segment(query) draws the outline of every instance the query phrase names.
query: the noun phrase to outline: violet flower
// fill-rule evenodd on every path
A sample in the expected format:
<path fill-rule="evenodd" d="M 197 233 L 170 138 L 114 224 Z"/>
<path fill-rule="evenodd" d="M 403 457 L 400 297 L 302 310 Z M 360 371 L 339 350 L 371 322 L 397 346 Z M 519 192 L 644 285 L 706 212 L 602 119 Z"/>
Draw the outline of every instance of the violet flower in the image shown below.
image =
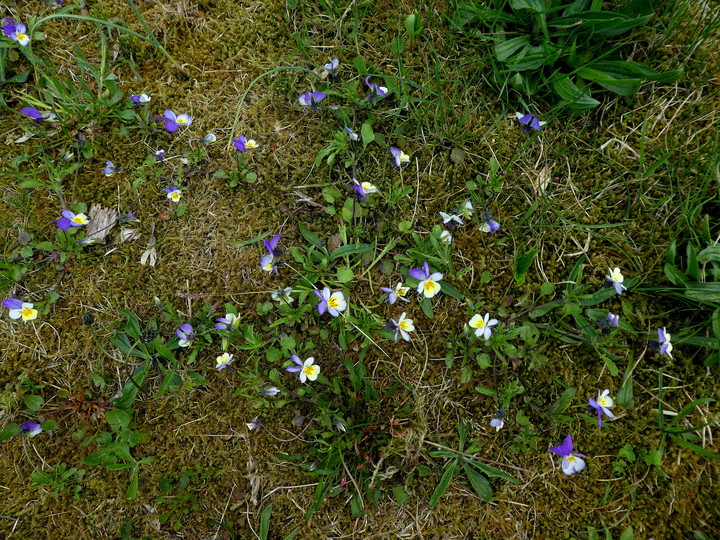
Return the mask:
<path fill-rule="evenodd" d="M 379 99 L 386 97 L 388 89 L 376 83 L 370 83 L 371 76 L 366 76 L 365 81 L 366 85 L 370 88 L 370 93 L 366 98 L 368 102 L 372 104 Z"/>
<path fill-rule="evenodd" d="M 222 317 L 215 319 L 216 324 L 214 325 L 215 329 L 220 330 L 224 330 L 230 332 L 239 326 L 240 322 L 240 318 L 236 315 L 232 313 L 226 313 L 225 317 Z"/>
<path fill-rule="evenodd" d="M 111 161 L 107 160 L 106 162 L 106 166 L 107 167 L 103 168 L 103 173 L 104 173 L 106 177 L 112 176 L 113 175 L 119 171 L 119 167 L 116 167 Z"/>
<path fill-rule="evenodd" d="M 23 107 L 19 112 L 26 115 L 32 119 L 36 123 L 42 123 L 43 121 L 50 120 L 50 121 L 56 118 L 56 114 L 49 112 L 42 113 L 37 109 L 33 107 Z"/>
<path fill-rule="evenodd" d="M 238 139 L 233 138 L 232 140 L 236 148 L 239 152 L 243 152 L 249 149 L 255 149 L 259 147 L 258 143 L 253 139 L 247 139 L 245 135 L 241 135 Z"/>
<path fill-rule="evenodd" d="M 268 241 L 264 241 L 264 245 L 269 254 L 263 256 L 260 260 L 260 265 L 263 270 L 269 273 L 274 271 L 276 275 L 280 275 L 277 268 L 280 261 L 280 257 L 284 251 L 280 248 L 277 247 L 282 235 L 278 234 Z"/>
<path fill-rule="evenodd" d="M 16 298 L 9 298 L 1 302 L 1 305 L 9 310 L 8 316 L 12 319 L 18 319 L 22 318 L 23 321 L 33 320 L 37 318 L 38 312 L 32 303 L 28 303 Z"/>
<path fill-rule="evenodd" d="M 563 473 L 569 476 L 584 469 L 586 464 L 584 460 L 579 458 L 586 458 L 587 456 L 577 453 L 573 453 L 573 442 L 570 434 L 569 433 L 562 444 L 557 446 L 551 446 L 549 450 L 558 455 L 563 457 L 562 463 L 561 465 Z"/>
<path fill-rule="evenodd" d="M 342 292 L 343 291 L 336 291 L 331 293 L 330 289 L 328 287 L 324 287 L 322 291 L 314 290 L 315 295 L 321 300 L 317 305 L 317 308 L 320 315 L 324 314 L 326 310 L 333 317 L 338 317 L 340 313 L 347 308 L 347 303 Z"/>
<path fill-rule="evenodd" d="M 497 231 L 500 227 L 498 223 L 492 219 L 492 215 L 490 211 L 484 211 L 481 217 L 484 223 L 480 227 L 480 231 L 488 233 L 493 233 Z"/>
<path fill-rule="evenodd" d="M 29 437 L 34 437 L 42 432 L 43 430 L 40 424 L 35 423 L 31 421 L 27 421 L 19 426 L 20 429 L 23 434 Z"/>
<path fill-rule="evenodd" d="M 495 428 L 497 433 L 504 425 L 504 418 L 506 414 L 505 409 L 500 408 L 496 412 L 495 416 L 490 422 L 490 426 Z"/>
<path fill-rule="evenodd" d="M 132 95 L 128 98 L 133 102 L 133 106 L 139 106 L 139 105 L 148 103 L 151 101 L 151 97 L 144 93 L 139 94 L 141 95 Z"/>
<path fill-rule="evenodd" d="M 72 227 L 79 227 L 88 224 L 89 220 L 87 216 L 83 213 L 76 214 L 69 210 L 65 210 L 61 212 L 62 217 L 58 219 L 53 221 L 57 225 L 58 229 L 65 231 Z"/>
<path fill-rule="evenodd" d="M 337 69 L 339 65 L 339 61 L 338 58 L 335 58 L 323 66 L 323 68 L 329 72 L 333 76 L 337 74 Z"/>
<path fill-rule="evenodd" d="M 191 345 L 195 335 L 193 327 L 189 323 L 185 323 L 176 329 L 176 334 L 179 339 L 178 345 L 181 347 L 188 347 Z"/>
<path fill-rule="evenodd" d="M 602 427 L 602 417 L 603 413 L 611 419 L 615 419 L 610 409 L 614 404 L 613 400 L 609 395 L 609 389 L 606 389 L 601 392 L 599 390 L 597 400 L 589 397 L 589 404 L 591 408 L 596 410 L 598 421 L 598 427 Z"/>
<path fill-rule="evenodd" d="M 615 289 L 617 294 L 621 294 L 623 290 L 626 290 L 626 288 L 623 284 L 624 278 L 618 266 L 613 269 L 613 270 L 609 269 L 610 274 L 605 276 L 609 283 L 613 285 Z"/>
<path fill-rule="evenodd" d="M 613 326 L 619 328 L 619 315 L 611 314 L 613 313 L 608 313 L 607 318 L 608 323 Z"/>
<path fill-rule="evenodd" d="M 162 188 L 166 193 L 166 197 L 176 203 L 178 203 L 182 195 L 182 191 L 176 184 L 168 188 Z"/>
<path fill-rule="evenodd" d="M 414 322 L 412 319 L 406 318 L 406 314 L 407 313 L 403 312 L 398 320 L 391 319 L 391 324 L 388 326 L 395 331 L 394 339 L 396 342 L 399 334 L 406 341 L 410 341 L 409 332 L 415 331 Z"/>
<path fill-rule="evenodd" d="M 164 161 L 165 155 L 166 155 L 166 151 L 164 149 L 160 149 L 155 152 L 151 155 L 160 162 Z"/>
<path fill-rule="evenodd" d="M 520 112 L 516 112 L 515 115 L 521 125 L 523 125 L 523 129 L 524 133 L 528 134 L 533 130 L 539 131 L 546 123 L 545 121 L 539 121 L 539 119 L 530 113 L 524 115 Z"/>
<path fill-rule="evenodd" d="M 3 32 L 12 40 L 18 42 L 22 46 L 26 46 L 30 43 L 30 38 L 27 33 L 27 27 L 22 23 L 16 23 L 10 18 L 4 18 L 6 23 L 3 27 Z"/>
<path fill-rule="evenodd" d="M 672 358 L 671 351 L 672 353 L 673 347 L 671 341 L 671 335 L 666 332 L 666 328 L 664 326 L 662 329 L 658 328 L 658 340 L 660 348 L 659 351 L 661 355 L 666 355 L 670 358 Z"/>
<path fill-rule="evenodd" d="M 410 300 L 405 296 L 410 289 L 411 288 L 403 286 L 402 282 L 399 282 L 394 289 L 384 287 L 380 287 L 380 290 L 387 293 L 387 300 L 390 304 L 394 304 L 398 298 L 401 298 L 407 302 Z"/>
<path fill-rule="evenodd" d="M 307 380 L 314 381 L 316 380 L 320 372 L 320 367 L 314 364 L 314 357 L 307 358 L 304 362 L 296 355 L 292 355 L 291 360 L 295 365 L 288 366 L 285 371 L 292 373 L 300 372 L 299 376 L 301 383 L 305 383 Z"/>
<path fill-rule="evenodd" d="M 216 369 L 219 371 L 224 369 L 228 367 L 234 360 L 234 355 L 230 353 L 226 352 L 216 358 Z"/>
<path fill-rule="evenodd" d="M 410 160 L 409 156 L 399 149 L 395 147 L 390 147 L 390 153 L 392 154 L 396 166 L 400 168 L 403 163 L 408 163 Z"/>
<path fill-rule="evenodd" d="M 349 187 L 357 192 L 358 197 L 364 198 L 371 194 L 375 193 L 379 190 L 376 186 L 369 182 L 365 182 L 359 183 L 354 177 L 353 180 L 354 184 L 349 186 Z"/>
<path fill-rule="evenodd" d="M 173 110 L 164 110 L 164 116 L 155 118 L 155 120 L 162 120 L 165 124 L 165 130 L 169 132 L 177 132 L 180 126 L 188 126 L 192 124 L 193 118 L 186 114 L 177 115 Z"/>
<path fill-rule="evenodd" d="M 486 341 L 492 336 L 492 328 L 490 327 L 497 325 L 499 321 L 496 319 L 490 319 L 490 314 L 486 313 L 484 317 L 479 314 L 475 314 L 470 320 L 468 325 L 476 330 L 474 330 L 476 337 L 483 337 Z"/>
<path fill-rule="evenodd" d="M 409 271 L 409 275 L 415 279 L 420 280 L 416 291 L 420 294 L 424 294 L 425 298 L 431 298 L 440 292 L 441 288 L 440 284 L 438 282 L 442 280 L 444 276 L 443 274 L 439 272 L 431 273 L 427 261 L 424 261 L 423 268 L 414 268 Z"/>
<path fill-rule="evenodd" d="M 249 431 L 259 430 L 262 425 L 263 425 L 260 421 L 258 417 L 256 415 L 250 422 L 246 423 L 246 425 Z"/>
<path fill-rule="evenodd" d="M 263 389 L 259 392 L 261 396 L 267 396 L 265 397 L 273 396 L 277 395 L 279 391 L 278 388 L 274 387 L 268 387 Z"/>
<path fill-rule="evenodd" d="M 350 140 L 355 141 L 359 140 L 359 136 L 349 127 L 345 126 L 344 128 L 349 136 Z"/>
<path fill-rule="evenodd" d="M 326 95 L 325 93 L 318 91 L 309 92 L 299 95 L 299 101 L 302 106 L 309 107 L 315 111 L 319 110 L 317 103 L 325 99 Z"/>

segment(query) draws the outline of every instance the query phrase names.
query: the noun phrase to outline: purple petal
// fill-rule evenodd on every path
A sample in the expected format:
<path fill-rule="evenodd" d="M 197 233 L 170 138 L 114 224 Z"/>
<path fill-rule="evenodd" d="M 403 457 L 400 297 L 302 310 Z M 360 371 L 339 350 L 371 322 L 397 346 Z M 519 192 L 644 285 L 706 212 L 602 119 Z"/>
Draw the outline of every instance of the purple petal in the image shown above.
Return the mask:
<path fill-rule="evenodd" d="M 409 270 L 409 275 L 413 278 L 418 280 L 421 281 L 427 278 L 427 275 L 422 269 L 418 268 L 414 268 Z"/>
<path fill-rule="evenodd" d="M 19 112 L 28 116 L 31 118 L 39 120 L 43 119 L 42 115 L 40 113 L 36 108 L 32 107 L 24 107 L 26 108 L 22 108 Z"/>
<path fill-rule="evenodd" d="M 11 298 L 4 300 L 1 302 L 2 306 L 3 306 L 8 309 L 21 309 L 23 304 L 22 300 L 15 298 Z"/>
<path fill-rule="evenodd" d="M 326 94 L 320 91 L 313 91 L 311 95 L 314 102 L 319 102 L 326 98 Z"/>
<path fill-rule="evenodd" d="M 264 244 L 266 248 L 269 253 L 274 255 L 275 254 L 275 250 L 281 238 L 282 234 L 279 234 L 275 236 L 269 241 L 264 241 Z"/>
<path fill-rule="evenodd" d="M 541 127 L 538 118 L 533 116 L 530 124 L 532 128 L 538 131 L 542 128 Z"/>
<path fill-rule="evenodd" d="M 311 106 L 312 102 L 312 98 L 310 92 L 306 92 L 306 93 L 300 95 L 298 101 L 299 99 L 299 103 L 303 106 Z"/>
<path fill-rule="evenodd" d="M 533 118 L 534 118 L 532 114 L 531 113 L 527 113 L 518 120 L 522 125 L 526 125 L 532 122 Z"/>
<path fill-rule="evenodd" d="M 564 441 L 561 445 L 556 446 L 552 446 L 548 449 L 557 455 L 564 456 L 569 456 L 572 452 L 573 448 L 573 444 L 572 439 L 570 434 L 568 434 Z"/>
<path fill-rule="evenodd" d="M 56 220 L 53 221 L 55 222 L 59 230 L 65 231 L 72 227 L 73 222 L 69 219 L 65 217 L 63 217 Z"/>

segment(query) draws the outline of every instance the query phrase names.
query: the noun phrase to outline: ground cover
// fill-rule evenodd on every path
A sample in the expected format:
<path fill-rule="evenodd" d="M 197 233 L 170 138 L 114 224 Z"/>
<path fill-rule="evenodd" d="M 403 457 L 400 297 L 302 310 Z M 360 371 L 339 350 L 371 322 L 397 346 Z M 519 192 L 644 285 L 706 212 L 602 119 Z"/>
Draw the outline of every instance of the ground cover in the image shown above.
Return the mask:
<path fill-rule="evenodd" d="M 19 3 L 6 9 L 0 58 L 2 91 L 1 213 L 0 422 L 0 530 L 8 539 L 44 536 L 91 538 L 501 538 L 641 538 L 718 537 L 716 406 L 720 324 L 718 221 L 718 17 L 708 6 L 678 1 L 658 8 L 652 18 L 626 14 L 618 55 L 654 68 L 646 82 L 573 69 L 568 80 L 594 82 L 575 90 L 553 78 L 565 68 L 517 68 L 510 55 L 527 47 L 522 63 L 537 53 L 535 40 L 498 48 L 497 36 L 521 36 L 524 21 L 551 20 L 549 32 L 572 32 L 578 24 L 538 14 L 533 2 L 501 3 L 504 16 L 482 12 L 480 3 L 178 1 L 164 2 Z"/>

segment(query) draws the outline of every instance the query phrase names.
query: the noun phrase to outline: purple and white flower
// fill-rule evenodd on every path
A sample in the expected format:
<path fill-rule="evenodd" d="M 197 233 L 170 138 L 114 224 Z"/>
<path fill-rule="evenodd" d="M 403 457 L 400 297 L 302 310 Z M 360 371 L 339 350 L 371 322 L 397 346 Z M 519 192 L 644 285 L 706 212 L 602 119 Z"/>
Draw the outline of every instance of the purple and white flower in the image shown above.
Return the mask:
<path fill-rule="evenodd" d="M 485 211 L 482 215 L 483 224 L 480 227 L 480 231 L 488 233 L 493 233 L 497 231 L 500 227 L 498 223 L 492 219 L 492 215 L 490 211 Z"/>
<path fill-rule="evenodd" d="M 53 221 L 59 229 L 64 231 L 72 227 L 79 227 L 83 225 L 87 225 L 89 221 L 88 217 L 84 213 L 80 213 L 76 214 L 69 210 L 65 210 L 61 212 L 62 217 L 58 219 Z"/>
<path fill-rule="evenodd" d="M 299 96 L 299 102 L 302 106 L 309 107 L 313 110 L 318 111 L 320 106 L 316 105 L 321 101 L 325 99 L 326 94 L 320 91 L 309 91 L 304 93 Z"/>
<path fill-rule="evenodd" d="M 228 367 L 234 360 L 234 355 L 226 352 L 216 358 L 216 369 L 219 371 L 224 369 Z"/>
<path fill-rule="evenodd" d="M 164 121 L 165 125 L 165 130 L 169 132 L 174 132 L 178 131 L 179 127 L 183 127 L 191 125 L 193 121 L 193 118 L 186 114 L 177 115 L 173 110 L 164 110 L 164 116 L 155 118 L 155 119 Z"/>
<path fill-rule="evenodd" d="M 672 358 L 671 351 L 672 353 L 673 347 L 671 340 L 671 335 L 666 332 L 666 328 L 664 326 L 662 329 L 658 328 L 658 337 L 659 349 L 660 355 L 666 355 L 670 358 Z"/>
<path fill-rule="evenodd" d="M 10 18 L 4 18 L 6 23 L 3 27 L 3 32 L 12 40 L 18 42 L 22 46 L 27 46 L 31 40 L 27 32 L 27 27 L 22 23 L 16 23 Z"/>
<path fill-rule="evenodd" d="M 20 429 L 23 434 L 29 437 L 34 437 L 42 432 L 43 430 L 40 424 L 31 421 L 27 421 L 19 426 Z"/>
<path fill-rule="evenodd" d="M 293 293 L 292 287 L 287 287 L 271 293 L 271 298 L 275 301 L 286 304 L 290 304 L 295 300 L 292 296 L 292 291 Z"/>
<path fill-rule="evenodd" d="M 250 422 L 246 423 L 246 425 L 249 431 L 259 430 L 262 425 L 263 425 L 257 416 L 256 415 Z"/>
<path fill-rule="evenodd" d="M 605 276 L 608 281 L 615 287 L 617 294 L 621 294 L 623 290 L 626 290 L 626 288 L 623 284 L 624 278 L 618 266 L 613 269 L 613 270 L 609 269 L 610 274 Z"/>
<path fill-rule="evenodd" d="M 401 335 L 405 341 L 410 341 L 409 333 L 415 330 L 414 324 L 413 320 L 406 317 L 406 313 L 404 311 L 398 320 L 391 319 L 391 323 L 390 327 L 395 330 L 394 340 L 397 341 L 398 335 Z"/>
<path fill-rule="evenodd" d="M 410 157 L 398 148 L 394 147 L 390 147 L 390 152 L 394 159 L 395 164 L 397 167 L 401 167 L 401 165 L 410 161 Z"/>
<path fill-rule="evenodd" d="M 530 113 L 524 115 L 520 112 L 516 112 L 515 115 L 520 124 L 523 125 L 523 129 L 525 133 L 529 133 L 533 130 L 539 131 L 546 123 L 545 121 L 539 121 L 539 119 Z"/>
<path fill-rule="evenodd" d="M 449 226 L 447 227 L 453 230 L 458 226 L 463 224 L 461 217 L 457 215 L 453 214 L 448 214 L 444 212 L 439 212 L 443 221 L 443 224 Z"/>
<path fill-rule="evenodd" d="M 165 149 L 160 149 L 155 152 L 151 156 L 161 162 L 164 160 L 166 153 Z"/>
<path fill-rule="evenodd" d="M 557 446 L 551 446 L 549 450 L 558 455 L 563 457 L 561 466 L 563 473 L 569 476 L 584 469 L 586 464 L 584 460 L 579 458 L 586 458 L 587 456 L 577 453 L 573 453 L 573 442 L 570 434 L 569 433 L 562 444 Z"/>
<path fill-rule="evenodd" d="M 277 387 L 268 387 L 263 389 L 259 392 L 261 396 L 264 396 L 268 397 L 277 395 L 279 391 Z"/>
<path fill-rule="evenodd" d="M 591 408 L 597 410 L 598 426 L 602 428 L 602 415 L 604 414 L 611 419 L 615 419 L 610 409 L 614 404 L 613 400 L 609 395 L 609 389 L 606 389 L 601 392 L 599 390 L 597 400 L 589 397 L 589 404 Z"/>
<path fill-rule="evenodd" d="M 497 325 L 499 321 L 496 319 L 490 319 L 490 314 L 487 312 L 483 318 L 480 314 L 475 314 L 471 319 L 468 324 L 470 327 L 475 329 L 475 335 L 478 337 L 483 337 L 487 341 L 490 337 L 492 333 L 492 328 L 490 327 Z"/>
<path fill-rule="evenodd" d="M 323 68 L 329 72 L 333 76 L 337 74 L 337 69 L 339 65 L 339 61 L 338 58 L 334 58 L 328 63 L 323 66 Z"/>
<path fill-rule="evenodd" d="M 176 184 L 168 188 L 162 188 L 166 193 L 166 197 L 176 203 L 178 203 L 182 195 L 182 191 Z"/>
<path fill-rule="evenodd" d="M 232 313 L 226 313 L 225 317 L 216 318 L 214 327 L 218 330 L 223 330 L 227 332 L 231 332 L 239 326 L 241 319 L 236 315 Z"/>
<path fill-rule="evenodd" d="M 359 136 L 349 127 L 345 126 L 344 128 L 349 136 L 350 140 L 355 141 L 359 140 Z"/>
<path fill-rule="evenodd" d="M 613 313 L 608 312 L 607 319 L 608 323 L 613 326 L 619 328 L 619 315 L 611 314 Z"/>
<path fill-rule="evenodd" d="M 314 363 L 314 357 L 307 358 L 304 362 L 296 355 L 292 355 L 291 360 L 295 365 L 288 366 L 286 369 L 287 372 L 295 373 L 299 372 L 299 376 L 301 383 L 306 383 L 307 380 L 314 381 L 316 380 L 320 372 L 320 367 Z"/>
<path fill-rule="evenodd" d="M 112 176 L 113 175 L 119 171 L 119 167 L 115 166 L 112 161 L 107 160 L 106 162 L 106 166 L 107 167 L 103 168 L 103 173 L 104 173 L 106 177 Z"/>
<path fill-rule="evenodd" d="M 409 276 L 420 281 L 418 282 L 417 292 L 425 296 L 425 298 L 432 298 L 440 292 L 441 288 L 439 282 L 443 279 L 444 275 L 439 272 L 431 273 L 427 261 L 424 261 L 423 268 L 414 268 L 409 271 Z"/>
<path fill-rule="evenodd" d="M 32 303 L 23 302 L 19 299 L 15 298 L 9 298 L 1 302 L 2 306 L 9 310 L 8 316 L 12 319 L 21 319 L 25 321 L 33 320 L 37 318 L 38 312 Z"/>
<path fill-rule="evenodd" d="M 387 88 L 382 86 L 379 84 L 370 82 L 371 76 L 366 76 L 365 81 L 366 85 L 370 88 L 370 93 L 366 99 L 369 103 L 373 103 L 379 99 L 386 97 L 388 90 Z"/>
<path fill-rule="evenodd" d="M 274 271 L 277 276 L 279 273 L 277 267 L 280 260 L 283 250 L 277 247 L 282 235 L 278 234 L 268 241 L 264 241 L 264 245 L 268 253 L 260 259 L 260 265 L 263 270 L 271 273 Z"/>
<path fill-rule="evenodd" d="M 506 414 L 504 409 L 501 408 L 496 411 L 495 417 L 490 421 L 490 426 L 495 428 L 497 433 L 504 425 L 504 418 Z"/>
<path fill-rule="evenodd" d="M 243 152 L 249 149 L 257 149 L 260 145 L 253 139 L 249 139 L 244 135 L 240 135 L 238 139 L 233 138 L 232 140 L 236 148 L 239 152 Z"/>
<path fill-rule="evenodd" d="M 133 106 L 139 106 L 139 105 L 148 103 L 151 101 L 151 97 L 144 93 L 142 93 L 139 95 L 132 94 L 129 98 L 133 103 Z"/>
<path fill-rule="evenodd" d="M 176 329 L 176 334 L 179 339 L 178 345 L 181 347 L 188 347 L 191 345 L 195 335 L 193 327 L 189 323 L 185 323 Z"/>
<path fill-rule="evenodd" d="M 40 123 L 47 120 L 51 121 L 56 118 L 56 114 L 49 112 L 42 113 L 37 109 L 33 107 L 23 107 L 19 112 L 31 118 L 36 123 Z"/>
<path fill-rule="evenodd" d="M 376 186 L 369 182 L 365 181 L 361 183 L 354 178 L 352 179 L 354 184 L 349 186 L 349 187 L 357 192 L 357 196 L 364 198 L 371 194 L 375 193 L 379 190 Z"/>
<path fill-rule="evenodd" d="M 328 287 L 324 287 L 322 292 L 315 290 L 314 293 L 321 301 L 316 305 L 320 315 L 324 314 L 326 310 L 333 317 L 338 317 L 342 311 L 345 311 L 347 307 L 347 303 L 341 290 L 339 291 L 331 292 Z"/>
<path fill-rule="evenodd" d="M 452 235 L 450 231 L 446 230 L 442 230 L 442 231 L 439 236 L 439 241 L 448 244 L 452 242 Z"/>
<path fill-rule="evenodd" d="M 402 281 L 396 285 L 395 289 L 383 287 L 380 287 L 380 290 L 387 293 L 387 300 L 390 304 L 394 304 L 399 297 L 407 302 L 410 300 L 405 296 L 410 289 L 410 287 L 403 286 Z"/>

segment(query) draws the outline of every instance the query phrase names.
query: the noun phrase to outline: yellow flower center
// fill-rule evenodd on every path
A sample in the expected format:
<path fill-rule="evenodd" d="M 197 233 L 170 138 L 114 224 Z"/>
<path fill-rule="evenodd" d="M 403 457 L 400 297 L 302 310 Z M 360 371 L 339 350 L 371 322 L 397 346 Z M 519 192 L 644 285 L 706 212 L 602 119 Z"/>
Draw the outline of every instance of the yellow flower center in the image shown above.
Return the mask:
<path fill-rule="evenodd" d="M 399 322 L 399 328 L 406 331 L 410 331 L 412 329 L 412 325 L 413 323 L 409 320 L 406 319 Z"/>
<path fill-rule="evenodd" d="M 177 124 L 186 124 L 187 122 L 188 121 L 184 118 L 177 118 L 176 121 Z"/>
<path fill-rule="evenodd" d="M 177 192 L 173 192 L 171 195 L 171 199 L 175 202 L 177 202 L 180 200 L 181 194 L 182 193 Z"/>
<path fill-rule="evenodd" d="M 19 42 L 27 39 L 27 35 L 19 32 L 16 32 L 16 36 Z"/>
<path fill-rule="evenodd" d="M 436 282 L 432 280 L 428 279 L 429 280 L 426 280 L 423 287 L 426 294 L 426 295 L 435 291 L 438 286 Z"/>
<path fill-rule="evenodd" d="M 621 282 L 625 279 L 619 271 L 615 271 L 617 272 L 613 272 L 612 277 L 613 280 L 619 282 Z"/>
<path fill-rule="evenodd" d="M 336 308 L 340 306 L 340 298 L 335 296 L 332 296 L 328 301 L 328 306 L 335 309 Z"/>
<path fill-rule="evenodd" d="M 567 461 L 570 463 L 574 462 L 576 458 L 575 457 L 574 455 L 568 455 L 570 456 L 566 456 Z"/>
<path fill-rule="evenodd" d="M 24 321 L 25 320 L 26 320 L 34 318 L 37 312 L 38 311 L 32 308 L 23 307 L 21 311 L 21 315 Z"/>
<path fill-rule="evenodd" d="M 259 146 L 257 142 L 255 140 L 251 139 L 249 140 L 247 140 L 245 146 L 247 147 L 245 148 L 253 149 L 258 147 Z"/>

